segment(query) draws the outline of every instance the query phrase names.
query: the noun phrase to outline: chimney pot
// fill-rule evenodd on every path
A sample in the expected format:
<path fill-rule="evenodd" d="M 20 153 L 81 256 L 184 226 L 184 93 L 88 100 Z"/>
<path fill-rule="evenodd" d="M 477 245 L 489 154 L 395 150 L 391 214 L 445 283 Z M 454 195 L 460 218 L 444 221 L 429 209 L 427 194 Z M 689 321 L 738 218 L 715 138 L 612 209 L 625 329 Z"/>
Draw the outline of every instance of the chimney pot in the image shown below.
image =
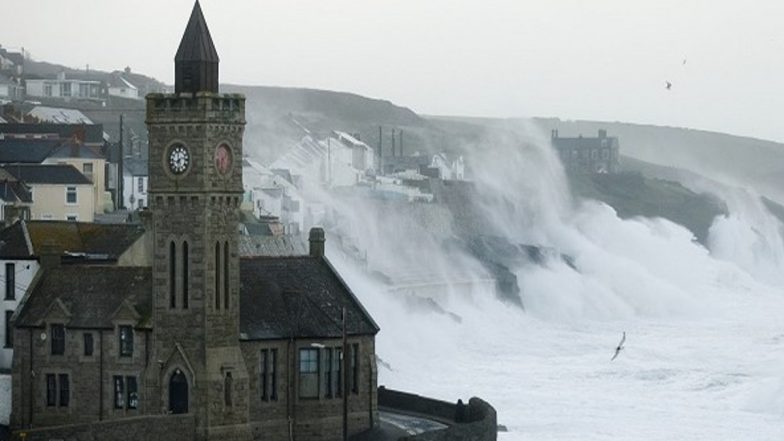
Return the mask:
<path fill-rule="evenodd" d="M 310 229 L 309 236 L 309 241 L 310 257 L 324 257 L 325 253 L 325 233 L 323 229 L 319 227 L 315 227 Z"/>

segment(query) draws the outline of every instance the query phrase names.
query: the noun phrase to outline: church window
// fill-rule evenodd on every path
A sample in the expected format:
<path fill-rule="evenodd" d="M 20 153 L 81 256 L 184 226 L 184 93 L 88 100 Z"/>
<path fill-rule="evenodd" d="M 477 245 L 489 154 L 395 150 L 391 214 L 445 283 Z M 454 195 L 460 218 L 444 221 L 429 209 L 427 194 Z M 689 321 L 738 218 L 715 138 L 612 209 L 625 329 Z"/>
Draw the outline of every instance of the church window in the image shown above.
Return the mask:
<path fill-rule="evenodd" d="M 59 384 L 59 406 L 63 407 L 67 407 L 69 405 L 70 397 L 70 393 L 69 376 L 66 374 L 59 374 L 58 378 Z"/>
<path fill-rule="evenodd" d="M 324 352 L 325 358 L 325 372 L 324 376 L 325 390 L 325 398 L 332 398 L 334 391 L 334 379 L 333 358 L 334 352 L 333 348 L 326 348 Z"/>
<path fill-rule="evenodd" d="M 221 284 L 220 277 L 220 271 L 221 267 L 220 258 L 220 244 L 218 241 L 215 245 L 215 309 L 220 310 L 221 303 L 220 288 Z"/>
<path fill-rule="evenodd" d="M 52 407 L 56 406 L 56 397 L 57 393 L 56 384 L 56 378 L 55 374 L 47 374 L 46 376 L 47 406 Z"/>
<path fill-rule="evenodd" d="M 6 290 L 5 295 L 5 300 L 15 300 L 15 263 L 6 263 L 5 268 L 5 286 Z"/>
<path fill-rule="evenodd" d="M 226 406 L 232 406 L 232 396 L 233 380 L 231 372 L 226 372 L 224 380 L 224 401 Z"/>
<path fill-rule="evenodd" d="M 133 338 L 133 327 L 126 325 L 122 326 L 119 326 L 119 349 L 120 356 L 125 357 L 131 357 L 133 354 L 133 347 L 134 343 Z"/>
<path fill-rule="evenodd" d="M 5 313 L 5 343 L 4 348 L 13 348 L 13 328 L 11 324 L 11 318 L 14 312 L 13 310 L 6 310 Z"/>
<path fill-rule="evenodd" d="M 311 348 L 301 348 L 299 351 L 299 398 L 318 398 L 319 392 L 319 350 Z"/>
<path fill-rule="evenodd" d="M 260 356 L 260 366 L 261 370 L 260 381 L 261 397 L 262 401 L 269 401 L 268 378 L 269 373 L 268 362 L 269 362 L 268 357 L 269 351 L 266 349 L 262 349 Z"/>
<path fill-rule="evenodd" d="M 189 303 L 189 285 L 188 281 L 189 271 L 189 252 L 188 243 L 184 241 L 183 245 L 182 268 L 182 305 L 183 309 L 188 309 Z"/>
<path fill-rule="evenodd" d="M 60 324 L 53 324 L 50 326 L 51 342 L 51 355 L 64 355 L 65 339 L 65 334 L 64 325 Z"/>
<path fill-rule="evenodd" d="M 336 347 L 335 352 L 335 358 L 333 363 L 335 374 L 336 379 L 335 396 L 338 397 L 342 396 L 343 388 L 343 360 L 342 349 Z"/>
<path fill-rule="evenodd" d="M 277 375 L 276 371 L 277 355 L 277 349 L 271 349 L 270 354 L 269 372 L 270 378 L 270 398 L 273 402 L 277 400 Z"/>
<path fill-rule="evenodd" d="M 83 336 L 84 356 L 92 356 L 94 352 L 94 342 L 92 333 L 84 333 Z"/>
<path fill-rule="evenodd" d="M 122 376 L 113 376 L 114 390 L 114 409 L 121 409 L 125 407 L 125 401 L 124 382 Z"/>
<path fill-rule="evenodd" d="M 128 409 L 138 409 L 138 388 L 137 381 L 136 377 L 132 376 L 128 376 L 126 379 L 127 392 L 126 401 Z"/>
<path fill-rule="evenodd" d="M 351 392 L 358 395 L 359 389 L 359 344 L 353 344 L 351 348 L 351 373 L 352 379 L 351 388 Z"/>
<path fill-rule="evenodd" d="M 169 305 L 170 309 L 174 309 L 176 306 L 176 247 L 174 241 L 170 242 L 169 259 Z"/>
<path fill-rule="evenodd" d="M 228 310 L 230 305 L 229 300 L 229 296 L 230 288 L 229 284 L 230 280 L 229 267 L 229 251 L 228 242 L 224 242 L 223 265 L 224 299 L 224 308 Z"/>

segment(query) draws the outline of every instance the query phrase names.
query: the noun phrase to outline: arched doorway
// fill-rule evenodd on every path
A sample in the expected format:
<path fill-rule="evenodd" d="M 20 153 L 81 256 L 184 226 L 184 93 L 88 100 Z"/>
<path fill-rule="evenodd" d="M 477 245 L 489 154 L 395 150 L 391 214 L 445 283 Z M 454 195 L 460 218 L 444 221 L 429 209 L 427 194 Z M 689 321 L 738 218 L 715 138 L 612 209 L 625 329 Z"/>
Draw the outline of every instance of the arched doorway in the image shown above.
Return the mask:
<path fill-rule="evenodd" d="M 188 412 L 188 384 L 187 379 L 184 374 L 180 369 L 176 369 L 171 376 L 169 384 L 169 412 L 175 414 L 182 414 Z"/>

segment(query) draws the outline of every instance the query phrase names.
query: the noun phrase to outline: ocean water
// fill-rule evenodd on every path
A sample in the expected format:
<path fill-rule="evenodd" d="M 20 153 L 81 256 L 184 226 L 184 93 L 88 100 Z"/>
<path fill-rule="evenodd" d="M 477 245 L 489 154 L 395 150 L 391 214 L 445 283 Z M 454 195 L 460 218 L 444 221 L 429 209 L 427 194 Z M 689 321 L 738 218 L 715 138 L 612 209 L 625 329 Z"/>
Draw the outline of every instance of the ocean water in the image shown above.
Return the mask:
<path fill-rule="evenodd" d="M 474 177 L 484 196 L 482 202 L 495 230 L 514 243 L 535 243 L 553 248 L 573 258 L 573 267 L 556 257 L 539 265 L 527 264 L 513 269 L 518 278 L 525 310 L 498 299 L 487 284 L 478 283 L 470 290 L 445 287 L 437 294 L 377 283 L 361 267 L 332 247 L 327 254 L 382 328 L 377 338 L 377 353 L 380 358 L 379 384 L 454 401 L 478 395 L 496 406 L 499 422 L 510 430 L 500 435 L 500 440 L 784 440 L 784 271 L 781 223 L 768 213 L 753 190 L 724 193 L 731 215 L 715 219 L 707 247 L 696 242 L 688 230 L 667 220 L 652 218 L 620 219 L 609 205 L 572 199 L 559 163 L 540 135 L 532 134 L 526 147 L 495 139 L 493 153 L 474 168 Z M 354 230 L 355 235 L 371 235 L 357 241 L 380 247 L 411 247 L 435 268 L 471 267 L 463 262 L 470 257 L 443 251 L 431 241 L 407 241 L 405 235 L 385 235 L 383 227 Z M 411 297 L 431 297 L 443 311 L 423 307 Z M 623 332 L 627 333 L 625 348 L 616 360 L 610 361 Z M 382 266 L 405 265 L 398 254 L 390 252 Z M 347 217 L 353 216 L 351 208 L 341 207 Z"/>

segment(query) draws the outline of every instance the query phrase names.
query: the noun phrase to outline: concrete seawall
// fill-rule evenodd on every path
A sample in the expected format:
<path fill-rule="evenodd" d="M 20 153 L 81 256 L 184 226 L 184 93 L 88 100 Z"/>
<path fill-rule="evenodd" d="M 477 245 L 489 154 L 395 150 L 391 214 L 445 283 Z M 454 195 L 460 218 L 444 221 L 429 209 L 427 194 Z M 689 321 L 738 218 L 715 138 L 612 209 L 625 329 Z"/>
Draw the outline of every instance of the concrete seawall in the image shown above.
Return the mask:
<path fill-rule="evenodd" d="M 495 409 L 488 403 L 479 398 L 473 397 L 465 405 L 461 400 L 456 403 L 451 403 L 404 392 L 388 389 L 382 386 L 378 391 L 378 402 L 381 409 L 387 409 L 398 412 L 429 418 L 449 425 L 446 429 L 427 432 L 416 435 L 400 438 L 399 441 L 497 441 L 497 417 Z"/>

